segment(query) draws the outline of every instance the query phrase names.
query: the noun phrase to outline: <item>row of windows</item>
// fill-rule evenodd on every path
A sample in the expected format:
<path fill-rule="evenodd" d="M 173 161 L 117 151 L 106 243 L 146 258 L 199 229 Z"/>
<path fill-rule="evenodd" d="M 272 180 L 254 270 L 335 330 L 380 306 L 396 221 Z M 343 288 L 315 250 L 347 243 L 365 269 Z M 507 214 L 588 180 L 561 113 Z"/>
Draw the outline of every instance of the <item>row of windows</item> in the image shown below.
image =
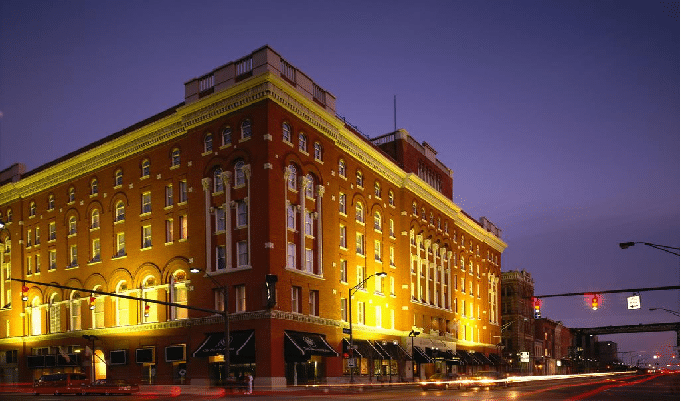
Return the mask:
<path fill-rule="evenodd" d="M 246 140 L 251 138 L 252 134 L 252 125 L 250 119 L 246 119 L 241 122 L 240 130 L 241 140 Z M 205 133 L 203 141 L 203 154 L 208 153 L 213 151 L 214 145 L 213 133 Z M 230 126 L 225 126 L 222 130 L 221 136 L 222 144 L 221 146 L 231 145 L 232 141 L 232 130 Z"/>
<path fill-rule="evenodd" d="M 339 159 L 338 166 L 338 173 L 341 178 L 347 178 L 347 169 L 345 161 L 343 159 Z M 356 179 L 355 183 L 357 187 L 361 189 L 364 188 L 364 176 L 359 168 L 356 172 Z M 374 197 L 380 199 L 382 198 L 382 189 L 381 185 L 379 181 L 374 181 Z M 394 193 L 391 189 L 388 192 L 388 204 L 391 206 L 395 206 L 395 200 Z"/>
<path fill-rule="evenodd" d="M 298 135 L 298 150 L 305 154 L 309 154 L 308 147 L 308 139 L 306 135 L 302 131 Z M 292 128 L 288 123 L 284 122 L 282 125 L 282 140 L 287 143 L 292 144 Z M 314 152 L 313 156 L 316 161 L 322 161 L 322 145 L 318 142 L 314 142 L 313 147 Z"/>

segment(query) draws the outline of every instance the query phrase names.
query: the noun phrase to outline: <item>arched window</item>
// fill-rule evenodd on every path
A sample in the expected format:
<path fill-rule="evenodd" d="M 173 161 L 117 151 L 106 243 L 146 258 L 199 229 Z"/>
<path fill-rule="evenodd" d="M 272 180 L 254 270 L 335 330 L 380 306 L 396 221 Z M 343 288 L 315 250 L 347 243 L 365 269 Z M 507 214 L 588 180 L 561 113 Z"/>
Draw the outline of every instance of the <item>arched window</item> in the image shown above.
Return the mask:
<path fill-rule="evenodd" d="M 143 280 L 142 287 L 142 298 L 147 299 L 153 300 L 157 300 L 157 284 L 155 278 L 152 276 L 148 276 Z M 143 322 L 145 323 L 154 322 L 158 321 L 157 314 L 158 307 L 156 303 L 148 302 L 144 302 L 142 306 L 143 308 Z"/>
<path fill-rule="evenodd" d="M 171 167 L 179 167 L 181 162 L 180 157 L 180 149 L 175 147 L 172 151 L 171 156 Z"/>
<path fill-rule="evenodd" d="M 72 291 L 69 304 L 70 314 L 70 331 L 76 331 L 81 330 L 81 299 L 80 294 L 76 291 Z"/>
<path fill-rule="evenodd" d="M 97 195 L 98 193 L 98 182 L 97 178 L 93 178 L 91 181 L 90 186 L 90 195 Z"/>
<path fill-rule="evenodd" d="M 125 298 L 117 297 L 113 297 L 115 305 L 115 326 L 125 326 L 130 324 L 129 317 L 128 306 L 129 308 L 129 300 Z M 118 294 L 127 295 L 128 291 L 128 285 L 126 281 L 121 281 L 117 284 L 115 292 Z"/>
<path fill-rule="evenodd" d="M 115 212 L 115 217 L 114 221 L 116 222 L 125 220 L 125 206 L 123 201 L 119 201 L 116 203 Z"/>
<path fill-rule="evenodd" d="M 186 305 L 187 301 L 186 272 L 182 271 L 178 271 L 173 274 L 174 280 L 173 288 L 170 289 L 173 293 L 174 302 L 179 304 Z M 184 308 L 172 307 L 174 316 L 171 317 L 174 319 L 186 319 L 188 316 L 187 309 Z"/>
<path fill-rule="evenodd" d="M 362 203 L 361 202 L 357 202 L 356 205 L 356 213 L 355 217 L 357 222 L 364 223 L 364 208 Z"/>
<path fill-rule="evenodd" d="M 307 139 L 305 134 L 301 132 L 299 135 L 299 150 L 303 152 L 307 152 Z"/>
<path fill-rule="evenodd" d="M 40 298 L 36 296 L 32 300 L 30 309 L 31 315 L 31 335 L 42 335 L 42 310 L 40 306 Z"/>
<path fill-rule="evenodd" d="M 91 294 L 90 304 L 90 308 L 92 312 L 92 319 L 91 317 L 92 324 L 92 328 L 105 328 L 104 313 L 104 305 L 105 305 L 103 296 L 95 296 L 95 294 Z M 92 289 L 95 290 L 100 291 L 103 289 L 99 286 L 97 286 Z M 94 298 L 94 301 L 91 299 Z"/>
<path fill-rule="evenodd" d="M 223 173 L 222 168 L 218 167 L 214 169 L 213 174 L 213 181 L 214 185 L 213 192 L 215 193 L 219 193 L 224 191 L 224 184 L 221 177 L 222 171 Z"/>
<path fill-rule="evenodd" d="M 288 187 L 289 189 L 294 191 L 296 190 L 297 182 L 297 170 L 295 165 L 291 164 L 288 168 Z"/>
<path fill-rule="evenodd" d="M 319 142 L 315 142 L 314 145 L 314 159 L 318 161 L 322 161 L 322 147 L 320 143 Z"/>
<path fill-rule="evenodd" d="M 96 229 L 100 227 L 100 214 L 98 209 L 93 209 L 91 213 L 91 221 L 90 228 L 92 229 Z"/>
<path fill-rule="evenodd" d="M 204 153 L 209 152 L 211 152 L 213 147 L 212 140 L 212 135 L 211 133 L 207 133 L 204 138 L 204 147 L 203 151 Z"/>
<path fill-rule="evenodd" d="M 123 172 L 121 169 L 117 169 L 115 173 L 114 184 L 115 187 L 121 186 L 123 182 Z"/>
<path fill-rule="evenodd" d="M 374 214 L 374 229 L 379 232 L 382 231 L 382 219 L 381 215 L 379 211 L 375 211 Z"/>
<path fill-rule="evenodd" d="M 68 202 L 70 203 L 75 201 L 75 189 L 74 187 L 70 187 L 68 191 Z"/>
<path fill-rule="evenodd" d="M 377 180 L 374 184 L 374 193 L 375 197 L 379 198 L 380 200 L 381 196 L 381 187 L 379 182 Z"/>
<path fill-rule="evenodd" d="M 30 217 L 34 217 L 36 214 L 36 205 L 34 201 L 33 200 L 30 204 L 29 209 L 29 215 Z"/>
<path fill-rule="evenodd" d="M 252 135 L 252 129 L 251 122 L 248 118 L 242 122 L 241 127 L 241 135 L 242 139 L 247 139 L 251 137 Z"/>
<path fill-rule="evenodd" d="M 50 333 L 57 333 L 61 332 L 61 310 L 59 302 L 61 301 L 60 297 L 56 294 L 52 294 L 49 301 L 49 325 Z"/>
<path fill-rule="evenodd" d="M 358 170 L 356 173 L 356 185 L 361 188 L 363 188 L 363 176 L 362 172 Z"/>
<path fill-rule="evenodd" d="M 282 125 L 282 140 L 290 143 L 291 141 L 291 128 L 289 124 L 285 122 Z"/>
<path fill-rule="evenodd" d="M 234 170 L 235 182 L 235 186 L 237 187 L 245 185 L 245 178 L 246 180 L 244 169 L 244 161 L 242 160 L 237 160 L 235 164 Z"/>
<path fill-rule="evenodd" d="M 346 165 L 343 159 L 340 159 L 338 163 L 338 172 L 339 176 L 345 178 L 346 176 Z"/>
<path fill-rule="evenodd" d="M 150 174 L 150 163 L 149 159 L 144 159 L 142 163 L 141 172 L 141 177 L 146 178 L 148 178 Z"/>
<path fill-rule="evenodd" d="M 305 196 L 309 198 L 313 198 L 313 191 L 315 180 L 314 181 L 314 176 L 311 174 L 306 174 L 306 179 Z"/>
<path fill-rule="evenodd" d="M 77 233 L 77 224 L 76 217 L 74 216 L 70 216 L 69 219 L 69 232 L 68 230 L 69 235 L 73 235 Z"/>
<path fill-rule="evenodd" d="M 225 146 L 231 144 L 232 140 L 232 135 L 231 128 L 232 127 L 228 126 L 223 129 L 222 134 L 222 145 Z"/>

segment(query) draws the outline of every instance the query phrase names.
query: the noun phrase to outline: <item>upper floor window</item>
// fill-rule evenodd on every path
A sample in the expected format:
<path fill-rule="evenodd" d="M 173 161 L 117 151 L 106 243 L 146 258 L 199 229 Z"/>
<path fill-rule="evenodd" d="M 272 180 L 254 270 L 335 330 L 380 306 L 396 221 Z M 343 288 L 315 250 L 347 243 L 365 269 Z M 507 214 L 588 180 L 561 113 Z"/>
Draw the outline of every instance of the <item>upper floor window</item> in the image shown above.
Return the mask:
<path fill-rule="evenodd" d="M 90 228 L 92 229 L 96 229 L 100 227 L 100 214 L 98 210 L 99 209 L 93 209 L 91 213 L 91 221 Z"/>
<path fill-rule="evenodd" d="M 320 143 L 319 142 L 315 142 L 314 145 L 314 159 L 318 161 L 322 161 L 322 147 Z"/>
<path fill-rule="evenodd" d="M 339 193 L 339 212 L 343 214 L 347 214 L 346 203 L 346 194 L 344 193 Z"/>
<path fill-rule="evenodd" d="M 54 195 L 50 194 L 48 198 L 48 210 L 53 210 L 55 206 L 55 200 Z"/>
<path fill-rule="evenodd" d="M 222 169 L 219 167 L 213 171 L 213 182 L 214 186 L 213 191 L 215 193 L 219 193 L 224 191 L 224 184 L 221 177 L 222 173 Z"/>
<path fill-rule="evenodd" d="M 71 216 L 69 219 L 69 235 L 73 235 L 77 233 L 77 223 L 76 218 L 75 216 Z"/>
<path fill-rule="evenodd" d="M 98 180 L 95 178 L 94 177 L 91 181 L 90 186 L 90 195 L 97 195 L 98 193 Z"/>
<path fill-rule="evenodd" d="M 151 213 L 151 192 L 146 192 L 142 194 L 142 208 L 141 212 L 142 214 Z"/>
<path fill-rule="evenodd" d="M 289 124 L 287 123 L 283 123 L 282 126 L 282 140 L 290 143 L 291 141 L 291 128 Z"/>
<path fill-rule="evenodd" d="M 212 140 L 212 135 L 211 133 L 207 133 L 204 138 L 204 147 L 203 151 L 204 153 L 213 151 L 212 150 L 213 145 Z"/>
<path fill-rule="evenodd" d="M 36 205 L 34 201 L 33 200 L 30 204 L 29 209 L 29 215 L 30 217 L 34 217 L 36 214 Z"/>
<path fill-rule="evenodd" d="M 382 229 L 382 218 L 380 212 L 376 211 L 375 213 L 374 211 L 374 228 L 375 230 L 380 232 Z"/>
<path fill-rule="evenodd" d="M 416 202 L 413 202 L 412 205 L 412 214 L 416 216 L 418 215 L 417 206 Z"/>
<path fill-rule="evenodd" d="M 13 217 L 13 213 L 11 208 L 8 208 L 7 211 L 7 221 L 8 223 L 12 222 Z"/>
<path fill-rule="evenodd" d="M 287 206 L 287 228 L 292 229 L 290 230 L 295 230 L 296 224 L 295 226 L 296 219 L 295 210 L 295 206 L 290 204 L 288 205 Z"/>
<path fill-rule="evenodd" d="M 357 222 L 364 223 L 364 210 L 363 205 L 361 202 L 357 202 L 356 205 L 356 215 L 355 217 Z"/>
<path fill-rule="evenodd" d="M 119 170 L 116 170 L 114 180 L 114 186 L 116 186 L 117 187 L 122 185 L 123 181 L 123 173 L 121 169 L 117 169 Z"/>
<path fill-rule="evenodd" d="M 225 146 L 231 144 L 232 139 L 231 135 L 232 137 L 231 127 L 228 126 L 223 129 L 222 134 L 222 145 Z"/>
<path fill-rule="evenodd" d="M 125 220 L 125 206 L 123 201 L 120 201 L 116 203 L 115 210 L 115 216 L 114 221 L 116 222 Z"/>
<path fill-rule="evenodd" d="M 307 139 L 305 135 L 301 132 L 299 135 L 299 150 L 303 152 L 307 152 Z"/>
<path fill-rule="evenodd" d="M 314 176 L 310 174 L 307 174 L 306 177 L 305 196 L 309 198 L 313 198 L 313 191 L 314 185 L 315 179 L 314 181 Z"/>
<path fill-rule="evenodd" d="M 180 151 L 178 148 L 174 148 L 171 154 L 171 167 L 179 167 L 180 165 Z"/>
<path fill-rule="evenodd" d="M 144 159 L 142 163 L 141 173 L 141 177 L 144 178 L 148 178 L 150 174 L 150 163 L 149 159 Z"/>
<path fill-rule="evenodd" d="M 288 187 L 289 189 L 294 191 L 296 190 L 297 180 L 297 170 L 295 165 L 291 164 L 288 168 Z"/>
<path fill-rule="evenodd" d="M 381 187 L 379 182 L 377 180 L 374 185 L 374 194 L 376 198 L 381 198 Z"/>
<path fill-rule="evenodd" d="M 243 227 L 247 225 L 248 221 L 248 206 L 247 201 L 243 200 L 237 202 L 236 209 L 236 213 L 237 217 L 236 222 L 237 227 Z"/>
<path fill-rule="evenodd" d="M 343 159 L 340 159 L 338 163 L 338 172 L 339 176 L 345 178 L 346 176 L 346 165 Z"/>
<path fill-rule="evenodd" d="M 357 187 L 362 188 L 363 188 L 363 180 L 364 178 L 362 172 L 358 170 L 356 173 L 356 183 Z"/>
<path fill-rule="evenodd" d="M 68 202 L 70 203 L 75 201 L 75 189 L 74 187 L 70 187 L 68 191 Z"/>
<path fill-rule="evenodd" d="M 252 135 L 252 131 L 251 122 L 248 118 L 242 122 L 241 127 L 241 135 L 242 139 L 247 139 L 251 137 Z"/>
<path fill-rule="evenodd" d="M 238 160 L 235 164 L 235 168 L 234 166 L 235 171 L 234 176 L 235 174 L 235 186 L 237 187 L 245 185 L 245 179 L 244 164 L 243 160 Z"/>

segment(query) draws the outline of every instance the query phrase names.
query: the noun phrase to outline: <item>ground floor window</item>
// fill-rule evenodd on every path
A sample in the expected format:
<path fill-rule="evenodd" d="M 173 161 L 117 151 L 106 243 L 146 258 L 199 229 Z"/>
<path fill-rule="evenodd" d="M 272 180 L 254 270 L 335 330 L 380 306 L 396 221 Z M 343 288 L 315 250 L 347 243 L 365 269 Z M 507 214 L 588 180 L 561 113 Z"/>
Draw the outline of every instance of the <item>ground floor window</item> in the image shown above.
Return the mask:
<path fill-rule="evenodd" d="M 326 364 L 323 356 L 312 355 L 309 360 L 300 362 L 286 362 L 286 377 L 287 385 L 319 384 L 324 382 L 326 377 Z"/>

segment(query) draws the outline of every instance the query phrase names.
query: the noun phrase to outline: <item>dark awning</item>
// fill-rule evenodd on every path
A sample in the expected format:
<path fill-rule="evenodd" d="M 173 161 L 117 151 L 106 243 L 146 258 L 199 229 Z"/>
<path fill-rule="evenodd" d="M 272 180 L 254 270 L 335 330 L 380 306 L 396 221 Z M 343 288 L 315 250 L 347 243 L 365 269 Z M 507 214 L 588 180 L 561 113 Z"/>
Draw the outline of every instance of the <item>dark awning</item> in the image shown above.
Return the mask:
<path fill-rule="evenodd" d="M 382 350 L 367 340 L 357 339 L 353 339 L 353 344 L 355 348 L 354 355 L 357 356 L 369 359 L 388 359 L 388 355 L 382 352 Z M 348 339 L 344 338 L 342 343 L 343 345 L 343 352 L 347 353 L 350 346 Z"/>
<path fill-rule="evenodd" d="M 489 353 L 488 359 L 495 365 L 503 365 L 504 363 L 504 359 L 500 356 L 497 354 L 491 353 L 490 355 Z"/>
<path fill-rule="evenodd" d="M 492 362 L 483 354 L 479 352 L 474 352 L 473 355 L 482 365 L 493 365 L 493 362 Z"/>
<path fill-rule="evenodd" d="M 464 350 L 457 350 L 455 355 L 459 356 L 459 357 L 462 362 L 462 364 L 469 365 L 479 365 L 478 361 L 474 358 L 472 356 L 470 353 Z"/>
<path fill-rule="evenodd" d="M 246 330 L 244 331 L 230 331 L 230 363 L 251 363 L 255 362 L 255 341 L 254 330 Z M 205 357 L 217 355 L 223 355 L 225 350 L 225 337 L 224 332 L 207 333 L 206 338 L 202 344 L 196 349 L 192 355 L 194 357 Z"/>
<path fill-rule="evenodd" d="M 296 332 L 290 331 L 285 331 L 285 336 L 284 341 L 285 345 L 284 353 L 286 362 L 299 362 L 309 360 L 312 355 L 329 356 L 329 357 L 338 356 L 338 354 L 327 342 L 324 335 L 315 333 Z"/>
<path fill-rule="evenodd" d="M 379 349 L 383 354 L 387 356 L 387 359 L 400 360 L 411 360 L 411 357 L 404 348 L 399 345 L 399 343 L 391 341 L 374 341 L 375 347 Z"/>
<path fill-rule="evenodd" d="M 454 365 L 462 365 L 463 363 L 458 355 L 453 351 L 446 349 L 448 350 L 444 350 L 444 359 L 447 364 Z"/>
<path fill-rule="evenodd" d="M 422 363 L 431 363 L 433 362 L 431 358 L 427 355 L 426 351 L 421 348 L 417 346 L 413 346 L 413 360 L 417 363 L 421 364 Z"/>

